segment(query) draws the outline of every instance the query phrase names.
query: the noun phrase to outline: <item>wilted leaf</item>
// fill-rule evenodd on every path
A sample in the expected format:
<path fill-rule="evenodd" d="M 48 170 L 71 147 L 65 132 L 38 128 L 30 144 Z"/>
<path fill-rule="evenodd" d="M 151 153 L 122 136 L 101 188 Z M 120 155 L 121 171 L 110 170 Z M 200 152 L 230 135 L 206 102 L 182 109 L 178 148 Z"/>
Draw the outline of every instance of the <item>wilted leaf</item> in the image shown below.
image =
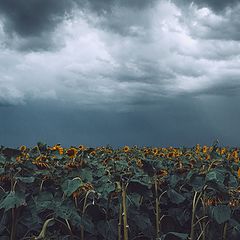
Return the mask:
<path fill-rule="evenodd" d="M 67 197 L 71 196 L 71 194 L 77 190 L 77 189 L 83 185 L 83 183 L 81 179 L 79 178 L 75 178 L 71 180 L 67 180 L 62 184 L 62 188 L 64 192 L 64 193 Z"/>
<path fill-rule="evenodd" d="M 212 210 L 213 212 L 213 217 L 219 225 L 220 224 L 221 224 L 227 221 L 231 218 L 231 210 L 229 206 L 223 205 L 217 205 L 219 206 L 214 206 Z"/>
<path fill-rule="evenodd" d="M 167 194 L 168 194 L 168 196 L 171 202 L 174 203 L 179 204 L 185 201 L 186 198 L 182 195 L 177 192 L 173 189 L 170 189 Z"/>

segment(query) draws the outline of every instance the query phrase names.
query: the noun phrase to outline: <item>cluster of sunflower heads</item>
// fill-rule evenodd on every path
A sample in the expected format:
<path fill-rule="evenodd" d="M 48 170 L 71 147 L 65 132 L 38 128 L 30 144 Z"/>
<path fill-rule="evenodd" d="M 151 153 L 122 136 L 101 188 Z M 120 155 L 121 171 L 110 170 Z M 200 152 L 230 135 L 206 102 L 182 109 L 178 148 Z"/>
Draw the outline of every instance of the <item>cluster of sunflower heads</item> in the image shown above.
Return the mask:
<path fill-rule="evenodd" d="M 94 188 L 92 184 L 90 183 L 86 183 L 84 184 L 77 190 L 72 194 L 73 198 L 78 198 L 79 196 L 84 194 L 91 190 L 94 190 Z"/>
<path fill-rule="evenodd" d="M 235 207 L 239 207 L 240 205 L 240 200 L 237 198 L 231 198 L 230 200 L 226 201 L 225 201 L 222 199 L 215 197 L 211 197 L 213 198 L 206 198 L 204 202 L 205 206 L 215 206 L 224 204 L 229 206 L 233 208 Z"/>
<path fill-rule="evenodd" d="M 57 152 L 61 155 L 63 155 L 64 151 L 63 146 L 62 148 L 60 144 L 57 144 L 55 145 L 51 148 L 49 149 L 52 151 L 59 151 Z"/>
<path fill-rule="evenodd" d="M 86 161 L 82 159 L 79 161 L 71 161 L 67 163 L 66 162 L 65 168 L 70 170 L 73 169 L 82 168 L 86 163 Z"/>
<path fill-rule="evenodd" d="M 19 163 L 21 163 L 25 160 L 28 160 L 30 156 L 29 155 L 27 148 L 25 145 L 21 145 L 23 146 L 20 146 L 19 151 L 20 149 L 21 153 L 20 155 L 16 157 L 16 161 Z"/>

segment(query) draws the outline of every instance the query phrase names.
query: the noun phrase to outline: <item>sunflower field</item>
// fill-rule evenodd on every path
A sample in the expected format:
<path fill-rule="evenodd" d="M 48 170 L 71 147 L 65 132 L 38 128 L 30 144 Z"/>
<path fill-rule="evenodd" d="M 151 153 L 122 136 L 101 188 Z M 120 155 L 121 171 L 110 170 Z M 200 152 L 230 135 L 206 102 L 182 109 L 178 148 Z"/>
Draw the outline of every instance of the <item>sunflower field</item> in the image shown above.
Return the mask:
<path fill-rule="evenodd" d="M 239 148 L 223 147 L 215 143 L 211 146 L 202 146 L 198 144 L 191 148 L 125 146 L 116 150 L 108 146 L 104 147 L 90 148 L 82 145 L 65 148 L 58 144 L 51 146 L 41 143 L 31 148 L 22 145 L 19 149 L 0 147 L 0 240 L 49 239 L 64 240 L 68 239 L 91 240 L 178 240 L 230 240 L 240 239 L 240 167 Z"/>

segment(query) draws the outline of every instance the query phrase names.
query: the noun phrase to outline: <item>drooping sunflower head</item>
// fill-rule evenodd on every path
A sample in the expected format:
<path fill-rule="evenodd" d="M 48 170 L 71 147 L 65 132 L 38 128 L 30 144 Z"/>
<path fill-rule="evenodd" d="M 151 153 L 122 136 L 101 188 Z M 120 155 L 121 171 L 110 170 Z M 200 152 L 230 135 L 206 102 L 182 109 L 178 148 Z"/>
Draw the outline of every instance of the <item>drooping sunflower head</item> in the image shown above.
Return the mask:
<path fill-rule="evenodd" d="M 168 175 L 168 171 L 165 169 L 161 169 L 158 173 L 159 176 L 162 177 L 163 177 Z"/>
<path fill-rule="evenodd" d="M 234 158 L 238 158 L 238 151 L 236 150 L 235 149 L 232 153 L 232 157 Z"/>
<path fill-rule="evenodd" d="M 153 148 L 152 151 L 154 155 L 157 155 L 159 151 L 158 148 Z"/>
<path fill-rule="evenodd" d="M 96 151 L 94 150 L 90 152 L 91 157 L 92 156 L 96 155 Z"/>
<path fill-rule="evenodd" d="M 73 148 L 69 148 L 66 153 L 70 158 L 74 158 L 78 152 L 78 150 L 77 149 L 72 147 Z"/>
<path fill-rule="evenodd" d="M 87 148 L 83 145 L 79 145 L 78 148 L 80 151 L 83 151 Z"/>
<path fill-rule="evenodd" d="M 143 166 L 142 160 L 141 159 L 137 159 L 136 161 L 136 165 L 140 168 L 144 167 Z"/>
<path fill-rule="evenodd" d="M 164 158 L 165 156 L 165 154 L 164 153 L 160 153 L 159 156 L 159 157 Z"/>

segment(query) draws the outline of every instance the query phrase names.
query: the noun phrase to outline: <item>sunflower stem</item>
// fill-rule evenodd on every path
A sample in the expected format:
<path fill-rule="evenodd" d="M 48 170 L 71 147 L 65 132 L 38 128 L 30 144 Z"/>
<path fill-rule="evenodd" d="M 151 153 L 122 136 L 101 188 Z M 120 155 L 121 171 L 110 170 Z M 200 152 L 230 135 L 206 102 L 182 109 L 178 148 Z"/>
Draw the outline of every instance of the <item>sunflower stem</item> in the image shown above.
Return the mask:
<path fill-rule="evenodd" d="M 128 229 L 127 216 L 127 212 L 126 197 L 126 187 L 124 183 L 122 185 L 122 199 L 123 215 L 123 226 L 124 240 L 128 240 Z"/>
<path fill-rule="evenodd" d="M 160 234 L 160 223 L 159 219 L 160 215 L 159 200 L 158 195 L 158 188 L 157 177 L 155 173 L 155 183 L 154 181 L 155 185 L 154 183 L 155 187 L 155 201 L 156 215 L 155 213 L 156 219 L 156 237 L 159 238 Z"/>

